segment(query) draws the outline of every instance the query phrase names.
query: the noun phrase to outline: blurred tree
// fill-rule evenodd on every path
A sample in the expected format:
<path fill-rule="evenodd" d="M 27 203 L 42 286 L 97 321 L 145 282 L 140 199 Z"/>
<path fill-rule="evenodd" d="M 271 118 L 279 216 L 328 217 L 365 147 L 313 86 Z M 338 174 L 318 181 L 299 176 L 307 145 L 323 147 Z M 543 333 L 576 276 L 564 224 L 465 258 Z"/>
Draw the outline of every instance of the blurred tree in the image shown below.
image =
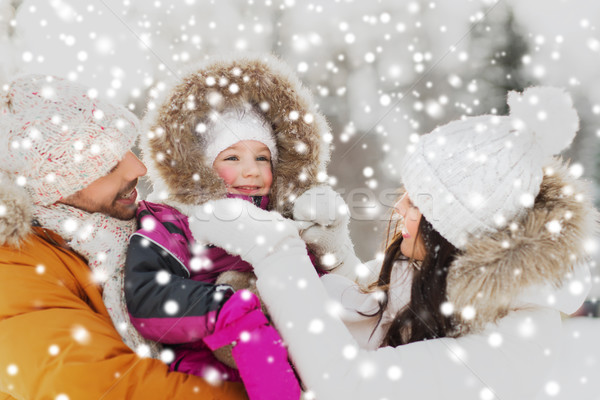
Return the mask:
<path fill-rule="evenodd" d="M 506 93 L 512 90 L 521 91 L 525 88 L 537 83 L 527 75 L 524 66 L 524 59 L 530 53 L 529 43 L 518 22 L 509 4 L 501 4 L 486 16 L 486 20 L 481 23 L 474 24 L 470 42 L 470 52 L 474 59 L 474 64 L 471 69 L 471 82 L 477 88 L 477 92 L 486 94 L 479 99 L 478 109 L 474 114 L 490 113 L 494 110 L 499 115 L 508 115 L 508 107 L 506 103 Z"/>
<path fill-rule="evenodd" d="M 0 60 L 3 60 L 0 64 L 0 84 L 7 82 L 18 70 L 15 52 L 15 45 L 17 41 L 17 33 L 15 17 L 19 8 L 22 4 L 24 0 L 0 0 Z"/>

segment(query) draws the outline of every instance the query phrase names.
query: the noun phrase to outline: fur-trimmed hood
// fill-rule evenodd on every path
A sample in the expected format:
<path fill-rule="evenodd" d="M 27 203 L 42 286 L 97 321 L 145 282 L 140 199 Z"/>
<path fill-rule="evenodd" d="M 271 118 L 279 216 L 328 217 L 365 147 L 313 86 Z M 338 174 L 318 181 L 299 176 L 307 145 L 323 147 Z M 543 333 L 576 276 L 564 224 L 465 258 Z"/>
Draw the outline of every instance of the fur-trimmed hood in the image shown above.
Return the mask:
<path fill-rule="evenodd" d="M 33 204 L 31 199 L 24 188 L 18 186 L 9 178 L 0 176 L 0 245 L 7 245 L 13 247 L 19 247 L 22 242 L 28 234 L 32 232 L 31 223 L 33 216 Z"/>
<path fill-rule="evenodd" d="M 143 159 L 149 170 L 148 175 L 155 189 L 152 199 L 178 205 L 196 205 L 211 200 L 226 197 L 226 185 L 205 162 L 206 133 L 196 131 L 198 124 L 207 123 L 211 113 L 249 104 L 258 109 L 272 126 L 278 151 L 278 160 L 273 172 L 273 184 L 271 192 L 271 208 L 291 217 L 292 201 L 303 192 L 319 183 L 318 177 L 325 176 L 326 165 L 329 160 L 329 144 L 326 140 L 329 130 L 326 120 L 317 109 L 309 92 L 294 75 L 288 66 L 273 56 L 248 56 L 228 58 L 214 58 L 195 67 L 166 91 L 156 110 L 149 112 L 143 120 L 145 131 L 142 135 L 142 147 Z"/>
<path fill-rule="evenodd" d="M 586 290 L 574 290 L 565 284 L 575 274 L 582 274 L 574 268 L 587 261 L 585 243 L 595 235 L 597 227 L 598 215 L 592 204 L 590 194 L 583 182 L 570 176 L 567 166 L 558 161 L 545 169 L 540 191 L 531 210 L 517 223 L 511 224 L 499 232 L 472 239 L 449 269 L 447 284 L 447 295 L 457 314 L 457 319 L 462 321 L 459 334 L 483 328 L 485 324 L 496 321 L 515 308 L 530 303 L 555 308 L 564 312 L 572 312 L 576 310 L 566 311 L 559 296 L 576 298 L 579 305 L 586 295 Z M 475 314 L 474 318 L 466 320 L 459 315 L 466 307 L 473 307 Z M 584 286 L 589 283 L 578 282 Z M 582 267 L 587 271 L 587 264 Z"/>

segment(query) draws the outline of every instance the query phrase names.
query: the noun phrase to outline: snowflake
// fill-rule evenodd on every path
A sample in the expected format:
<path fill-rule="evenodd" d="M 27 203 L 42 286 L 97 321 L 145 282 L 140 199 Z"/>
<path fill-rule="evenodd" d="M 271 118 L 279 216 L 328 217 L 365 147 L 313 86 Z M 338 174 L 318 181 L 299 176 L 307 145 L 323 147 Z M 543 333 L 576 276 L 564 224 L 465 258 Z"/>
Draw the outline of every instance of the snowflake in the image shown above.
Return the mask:
<path fill-rule="evenodd" d="M 17 375 L 19 370 L 18 366 L 15 364 L 8 364 L 6 372 L 7 370 L 8 375 L 13 376 Z"/>
<path fill-rule="evenodd" d="M 171 315 L 175 315 L 179 310 L 179 304 L 174 300 L 169 300 L 165 302 L 164 307 L 163 307 L 166 314 Z"/>
<path fill-rule="evenodd" d="M 561 223 L 557 220 L 551 220 L 546 224 L 546 228 L 551 234 L 556 235 L 560 233 L 562 229 L 562 227 Z"/>
<path fill-rule="evenodd" d="M 558 395 L 560 391 L 560 386 L 557 382 L 553 381 L 549 381 L 545 386 L 545 391 L 549 396 L 553 396 L 553 397 Z"/>
<path fill-rule="evenodd" d="M 74 325 L 71 330 L 71 335 L 74 340 L 79 343 L 83 345 L 89 344 L 91 339 L 91 336 L 88 330 L 84 327 L 80 325 Z"/>
<path fill-rule="evenodd" d="M 441 304 L 440 309 L 441 313 L 446 316 L 449 316 L 453 314 L 454 310 L 454 305 L 450 302 L 445 302 Z"/>
<path fill-rule="evenodd" d="M 466 320 L 470 320 L 474 318 L 476 313 L 476 311 L 474 307 L 472 306 L 467 306 L 463 308 L 461 312 L 461 317 Z"/>
<path fill-rule="evenodd" d="M 523 337 L 526 338 L 530 338 L 534 336 L 536 332 L 536 327 L 531 318 L 526 318 L 523 322 L 519 324 L 518 329 L 519 334 Z"/>
<path fill-rule="evenodd" d="M 157 282 L 161 285 L 166 285 L 170 280 L 170 275 L 167 271 L 163 270 L 162 270 L 157 273 L 155 278 Z"/>
<path fill-rule="evenodd" d="M 479 392 L 480 400 L 492 400 L 496 398 L 493 392 L 490 388 L 486 387 L 485 387 Z"/>
<path fill-rule="evenodd" d="M 569 283 L 569 291 L 572 295 L 576 296 L 580 295 L 584 292 L 585 288 L 585 285 L 581 282 L 577 280 L 575 280 Z"/>
<path fill-rule="evenodd" d="M 150 348 L 148 345 L 144 344 L 140 344 L 135 350 L 136 353 L 139 357 L 144 358 L 149 357 L 150 355 Z"/>
<path fill-rule="evenodd" d="M 376 364 L 373 363 L 368 361 L 365 361 L 359 365 L 359 372 L 362 377 L 366 379 L 372 378 L 376 373 L 377 369 Z"/>
<path fill-rule="evenodd" d="M 60 349 L 58 345 L 50 345 L 48 349 L 48 353 L 53 356 L 59 355 Z"/>
<path fill-rule="evenodd" d="M 164 363 L 169 364 L 174 361 L 175 356 L 174 352 L 170 349 L 163 349 L 160 354 L 160 358 Z"/>
<path fill-rule="evenodd" d="M 156 227 L 156 223 L 154 219 L 150 218 L 143 218 L 141 222 L 141 226 L 143 230 L 150 231 L 154 231 L 154 230 Z"/>
<path fill-rule="evenodd" d="M 402 376 L 402 370 L 400 367 L 396 366 L 390 366 L 387 371 L 387 377 L 391 380 L 399 380 Z"/>
<path fill-rule="evenodd" d="M 324 322 L 318 319 L 313 319 L 309 324 L 308 330 L 309 332 L 314 334 L 318 334 L 322 333 L 324 329 Z"/>
<path fill-rule="evenodd" d="M 503 338 L 501 334 L 497 333 L 493 333 L 489 335 L 488 339 L 488 343 L 490 346 L 495 348 L 501 346 L 501 345 L 503 342 Z"/>
<path fill-rule="evenodd" d="M 239 338 L 241 342 L 249 342 L 251 338 L 251 336 L 250 332 L 246 331 L 242 331 Z"/>

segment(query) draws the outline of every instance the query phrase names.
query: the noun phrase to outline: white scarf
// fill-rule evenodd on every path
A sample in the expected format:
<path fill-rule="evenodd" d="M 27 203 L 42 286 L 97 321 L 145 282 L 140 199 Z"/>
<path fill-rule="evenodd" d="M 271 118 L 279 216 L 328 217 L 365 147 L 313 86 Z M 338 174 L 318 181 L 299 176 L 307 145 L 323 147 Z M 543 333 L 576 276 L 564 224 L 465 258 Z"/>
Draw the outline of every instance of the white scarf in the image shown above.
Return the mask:
<path fill-rule="evenodd" d="M 136 223 L 135 219 L 124 221 L 107 216 L 101 213 L 89 213 L 73 207 L 58 203 L 50 206 L 34 206 L 34 216 L 42 227 L 52 230 L 65 239 L 70 247 L 87 260 L 94 279 L 103 289 L 103 300 L 114 325 L 125 343 L 140 356 L 146 357 L 159 358 L 160 347 L 157 343 L 143 338 L 131 323 L 126 307 L 124 291 L 124 267 L 129 236 L 136 230 Z"/>

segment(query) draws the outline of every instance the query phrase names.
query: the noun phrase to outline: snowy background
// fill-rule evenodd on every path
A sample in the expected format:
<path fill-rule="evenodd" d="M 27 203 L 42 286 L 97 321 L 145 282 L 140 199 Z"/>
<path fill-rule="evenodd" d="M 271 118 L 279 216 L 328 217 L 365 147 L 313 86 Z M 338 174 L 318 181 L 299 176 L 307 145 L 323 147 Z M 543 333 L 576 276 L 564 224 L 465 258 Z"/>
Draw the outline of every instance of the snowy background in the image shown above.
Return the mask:
<path fill-rule="evenodd" d="M 334 138 L 329 182 L 341 193 L 352 210 L 352 234 L 359 257 L 371 260 L 381 248 L 390 207 L 400 184 L 396 169 L 408 143 L 416 136 L 463 115 L 506 112 L 504 97 L 507 89 L 519 89 L 532 84 L 549 84 L 567 88 L 572 95 L 581 118 L 581 129 L 575 142 L 565 156 L 573 160 L 572 172 L 594 181 L 595 203 L 600 204 L 599 188 L 600 96 L 600 2 L 589 0 L 353 0 L 76 0 L 0 0 L 0 86 L 16 74 L 33 72 L 63 76 L 95 88 L 99 95 L 127 106 L 141 118 L 167 80 L 206 56 L 236 51 L 271 52 L 288 62 L 312 91 L 332 127 Z M 589 307 L 597 310 L 595 299 L 600 296 L 599 269 L 593 266 L 596 276 Z"/>

